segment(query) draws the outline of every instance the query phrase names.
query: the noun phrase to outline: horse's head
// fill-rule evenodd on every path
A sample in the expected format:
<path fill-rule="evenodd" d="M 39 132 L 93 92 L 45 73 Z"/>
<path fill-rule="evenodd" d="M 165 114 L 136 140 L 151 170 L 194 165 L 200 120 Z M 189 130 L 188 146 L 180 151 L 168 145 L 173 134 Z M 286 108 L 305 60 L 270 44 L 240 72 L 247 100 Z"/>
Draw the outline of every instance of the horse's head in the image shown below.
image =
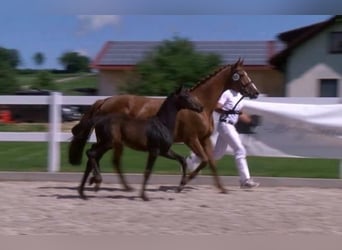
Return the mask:
<path fill-rule="evenodd" d="M 239 59 L 236 63 L 231 66 L 230 81 L 232 82 L 232 86 L 231 88 L 239 92 L 244 96 L 254 99 L 258 97 L 259 93 L 259 92 L 257 88 L 247 73 L 244 69 L 243 64 L 243 60 Z"/>
<path fill-rule="evenodd" d="M 199 113 L 203 111 L 203 106 L 195 96 L 191 95 L 189 89 L 185 88 L 182 86 L 181 86 L 173 94 L 175 98 L 177 107 L 179 109 L 189 109 L 195 111 Z"/>

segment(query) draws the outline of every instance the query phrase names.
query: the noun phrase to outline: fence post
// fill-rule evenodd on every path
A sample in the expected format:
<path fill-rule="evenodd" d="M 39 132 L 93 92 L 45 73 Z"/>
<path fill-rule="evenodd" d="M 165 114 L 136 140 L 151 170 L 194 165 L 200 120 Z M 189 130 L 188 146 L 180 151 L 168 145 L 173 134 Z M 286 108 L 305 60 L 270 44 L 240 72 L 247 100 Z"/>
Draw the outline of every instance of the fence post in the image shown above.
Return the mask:
<path fill-rule="evenodd" d="M 53 92 L 50 94 L 49 107 L 49 121 L 48 144 L 48 172 L 58 172 L 60 169 L 60 143 L 61 121 L 61 111 L 62 97 L 61 93 L 57 92 Z"/>

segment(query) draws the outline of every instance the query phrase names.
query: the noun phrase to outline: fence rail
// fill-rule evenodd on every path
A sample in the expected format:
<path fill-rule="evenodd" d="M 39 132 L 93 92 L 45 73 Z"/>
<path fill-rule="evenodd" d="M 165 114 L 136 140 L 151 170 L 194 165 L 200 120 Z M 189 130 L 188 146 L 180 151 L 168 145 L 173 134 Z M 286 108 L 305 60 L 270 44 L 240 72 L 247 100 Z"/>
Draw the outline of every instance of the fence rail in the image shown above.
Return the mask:
<path fill-rule="evenodd" d="M 1 96 L 0 101 L 0 105 L 10 105 L 14 104 L 29 105 L 49 105 L 49 128 L 48 132 L 0 132 L 0 141 L 9 142 L 9 141 L 28 142 L 48 142 L 48 157 L 47 161 L 48 168 L 48 172 L 56 172 L 60 171 L 60 142 L 68 142 L 72 136 L 71 132 L 61 132 L 61 105 L 92 105 L 97 99 L 107 98 L 107 96 L 64 96 L 58 92 L 52 92 L 50 96 Z M 301 103 L 305 104 L 309 103 L 314 104 L 338 104 L 342 103 L 341 98 L 280 98 L 260 97 L 257 101 L 267 101 L 287 103 Z M 91 141 L 95 141 L 94 133 L 89 140 Z M 162 97 L 153 97 L 157 99 Z M 341 164 L 341 170 L 342 168 L 342 162 Z"/>
<path fill-rule="evenodd" d="M 0 141 L 7 142 L 48 142 L 48 172 L 56 172 L 60 171 L 60 142 L 68 142 L 72 136 L 71 132 L 61 132 L 61 118 L 62 114 L 61 109 L 61 105 L 90 105 L 99 99 L 106 98 L 109 96 L 64 96 L 58 92 L 52 92 L 50 96 L 19 96 L 15 95 L 1 96 L 0 101 L 0 105 L 49 105 L 49 128 L 48 132 L 0 132 Z M 89 141 L 95 141 L 95 136 L 93 133 Z M 163 98 L 161 97 L 152 97 L 155 98 Z"/>

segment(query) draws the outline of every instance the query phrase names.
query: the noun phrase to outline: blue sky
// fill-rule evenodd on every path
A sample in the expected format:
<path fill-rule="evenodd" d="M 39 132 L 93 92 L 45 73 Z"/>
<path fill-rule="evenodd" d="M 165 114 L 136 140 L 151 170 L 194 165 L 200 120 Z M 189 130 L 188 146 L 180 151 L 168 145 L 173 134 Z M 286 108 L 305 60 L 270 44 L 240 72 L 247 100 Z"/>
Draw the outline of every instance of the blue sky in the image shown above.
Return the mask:
<path fill-rule="evenodd" d="M 105 42 L 110 40 L 131 41 L 157 41 L 171 38 L 176 35 L 193 40 L 274 40 L 279 33 L 289 30 L 329 19 L 332 15 L 84 15 L 40 13 L 36 15 L 0 15 L 0 46 L 18 50 L 22 58 L 21 68 L 36 68 L 32 58 L 35 52 L 42 52 L 47 57 L 43 68 L 60 68 L 57 59 L 61 54 L 67 51 L 77 51 L 86 55 L 93 59 Z"/>

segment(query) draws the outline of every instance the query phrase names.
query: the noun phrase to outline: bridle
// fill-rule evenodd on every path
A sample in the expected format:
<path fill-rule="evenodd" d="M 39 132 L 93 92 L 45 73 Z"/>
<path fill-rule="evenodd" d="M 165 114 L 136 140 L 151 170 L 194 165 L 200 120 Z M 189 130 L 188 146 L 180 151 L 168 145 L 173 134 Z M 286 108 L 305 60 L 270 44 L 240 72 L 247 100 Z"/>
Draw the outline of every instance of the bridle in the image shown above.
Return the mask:
<path fill-rule="evenodd" d="M 248 88 L 250 85 L 254 85 L 253 81 L 248 77 L 249 81 L 245 84 L 244 85 L 242 81 L 240 81 L 241 77 L 246 76 L 244 75 L 239 74 L 241 73 L 235 72 L 234 74 L 233 72 L 232 78 L 233 82 L 239 82 L 239 91 L 242 95 L 244 97 L 248 97 Z"/>

